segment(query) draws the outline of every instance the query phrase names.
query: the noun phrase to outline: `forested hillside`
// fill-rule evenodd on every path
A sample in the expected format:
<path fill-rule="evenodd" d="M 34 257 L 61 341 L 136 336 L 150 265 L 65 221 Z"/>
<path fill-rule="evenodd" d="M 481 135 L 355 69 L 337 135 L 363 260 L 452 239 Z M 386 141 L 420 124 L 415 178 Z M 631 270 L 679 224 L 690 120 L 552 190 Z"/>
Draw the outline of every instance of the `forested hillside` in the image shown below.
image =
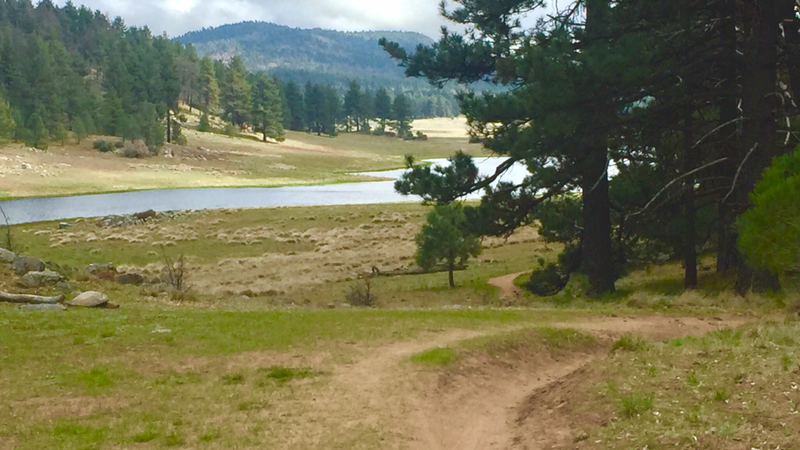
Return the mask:
<path fill-rule="evenodd" d="M 143 142 L 153 153 L 165 142 L 183 142 L 179 110 L 181 103 L 205 111 L 200 129 L 235 134 L 241 129 L 262 133 L 263 138 L 282 139 L 284 128 L 333 135 L 341 131 L 370 132 L 370 121 L 379 123 L 377 132 L 382 133 L 389 127 L 402 137 L 411 138 L 409 123 L 415 117 L 454 114 L 453 108 L 438 93 L 430 97 L 404 94 L 403 90 L 364 89 L 354 80 L 346 79 L 346 89 L 337 89 L 329 83 L 279 81 L 261 70 L 249 70 L 239 56 L 214 60 L 208 56 L 200 58 L 193 47 L 163 36 L 155 36 L 146 28 L 127 27 L 121 18 L 111 20 L 101 13 L 69 3 L 61 8 L 46 0 L 34 6 L 29 0 L 0 0 L 0 142 L 18 141 L 37 148 L 46 148 L 50 142 L 79 141 L 90 134 L 105 134 Z M 348 35 L 349 41 L 371 48 L 374 35 L 365 33 Z M 394 65 L 375 42 L 373 51 L 385 61 L 374 63 L 375 68 Z M 221 116 L 229 125 L 214 130 L 210 125 L 209 116 Z M 407 33 L 394 33 L 393 38 L 404 37 Z"/>
<path fill-rule="evenodd" d="M 62 9 L 45 0 L 34 6 L 27 0 L 1 0 L 0 5 L 0 125 L 0 140 L 19 140 L 38 147 L 46 147 L 48 140 L 65 140 L 70 129 L 79 138 L 85 134 L 102 133 L 142 139 L 150 146 L 158 146 L 165 138 L 163 119 L 170 109 L 176 110 L 183 90 L 182 67 L 195 58 L 194 51 L 163 37 L 152 36 L 148 29 L 128 28 L 121 19 L 111 21 L 103 14 L 67 3 Z"/>
<path fill-rule="evenodd" d="M 414 116 L 446 116 L 457 115 L 459 111 L 452 87 L 440 90 L 423 81 L 404 78 L 404 71 L 377 45 L 380 38 L 384 36 L 410 50 L 420 44 L 429 45 L 434 42 L 426 36 L 418 33 L 390 31 L 352 32 L 317 29 L 300 29 L 262 22 L 245 22 L 188 33 L 176 39 L 185 44 L 190 44 L 202 55 L 207 55 L 214 59 L 229 60 L 235 55 L 239 56 L 250 71 L 265 71 L 286 82 L 293 81 L 299 84 L 312 83 L 332 86 L 343 95 L 353 78 L 363 87 L 372 91 L 382 88 L 405 93 L 409 98 Z"/>

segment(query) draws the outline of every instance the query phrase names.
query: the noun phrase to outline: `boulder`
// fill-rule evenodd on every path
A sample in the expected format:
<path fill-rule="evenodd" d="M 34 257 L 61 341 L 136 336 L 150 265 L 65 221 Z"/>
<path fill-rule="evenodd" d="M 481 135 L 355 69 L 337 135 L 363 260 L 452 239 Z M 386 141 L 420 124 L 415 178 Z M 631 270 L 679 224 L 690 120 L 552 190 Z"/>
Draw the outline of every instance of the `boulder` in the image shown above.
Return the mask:
<path fill-rule="evenodd" d="M 6 249 L 2 248 L 0 248 L 0 261 L 10 264 L 14 264 L 13 263 L 17 257 L 18 256 L 14 253 Z"/>
<path fill-rule="evenodd" d="M 100 308 L 105 307 L 108 303 L 108 297 L 102 293 L 94 291 L 88 291 L 79 295 L 70 301 L 65 302 L 68 306 L 95 308 Z"/>
<path fill-rule="evenodd" d="M 19 256 L 13 260 L 13 266 L 17 274 L 21 276 L 29 272 L 41 272 L 45 270 L 45 266 L 43 262 L 36 258 L 28 256 Z"/>
<path fill-rule="evenodd" d="M 123 274 L 119 274 L 116 278 L 116 282 L 120 284 L 129 285 L 140 285 L 144 283 L 144 278 L 141 274 L 135 273 L 125 273 Z"/>
<path fill-rule="evenodd" d="M 94 274 L 98 272 L 115 271 L 115 265 L 111 261 L 107 263 L 92 263 L 87 266 L 86 271 L 92 274 Z"/>
<path fill-rule="evenodd" d="M 37 288 L 50 285 L 54 285 L 61 281 L 63 278 L 59 273 L 48 269 L 43 270 L 45 271 L 31 271 L 22 276 L 20 283 L 24 286 L 30 288 Z"/>

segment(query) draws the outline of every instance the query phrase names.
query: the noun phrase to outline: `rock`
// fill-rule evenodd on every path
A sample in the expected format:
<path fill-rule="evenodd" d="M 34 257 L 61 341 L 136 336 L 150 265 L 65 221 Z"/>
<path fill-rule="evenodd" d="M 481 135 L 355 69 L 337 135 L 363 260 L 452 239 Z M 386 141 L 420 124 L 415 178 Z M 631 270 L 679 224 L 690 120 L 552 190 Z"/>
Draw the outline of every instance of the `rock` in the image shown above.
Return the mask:
<path fill-rule="evenodd" d="M 60 224 L 59 222 L 58 229 L 61 230 L 62 230 L 70 228 L 71 226 L 70 224 L 65 222 L 61 222 Z"/>
<path fill-rule="evenodd" d="M 43 270 L 45 271 L 32 271 L 25 274 L 20 281 L 23 286 L 30 288 L 36 288 L 50 285 L 54 285 L 61 281 L 63 278 L 59 273 L 48 269 Z"/>
<path fill-rule="evenodd" d="M 13 265 L 15 270 L 17 274 L 21 276 L 33 271 L 37 272 L 41 272 L 45 270 L 45 266 L 43 262 L 36 258 L 28 256 L 19 256 L 13 260 Z"/>
<path fill-rule="evenodd" d="M 129 285 L 140 285 L 144 283 L 144 278 L 141 274 L 135 273 L 126 273 L 124 274 L 119 274 L 116 278 L 116 282 L 120 284 Z"/>
<path fill-rule="evenodd" d="M 81 294 L 74 298 L 73 300 L 65 302 L 69 306 L 81 307 L 98 308 L 105 307 L 108 303 L 108 297 L 102 293 L 94 291 L 89 291 Z"/>
<path fill-rule="evenodd" d="M 14 253 L 6 249 L 2 248 L 0 248 L 0 261 L 7 263 L 12 264 L 17 257 L 18 256 Z"/>
<path fill-rule="evenodd" d="M 157 212 L 151 209 L 146 211 L 137 213 L 133 215 L 133 218 L 137 221 L 143 222 L 149 220 L 147 219 L 157 218 Z"/>
<path fill-rule="evenodd" d="M 21 305 L 20 309 L 26 310 L 39 311 L 62 311 L 66 310 L 66 307 L 60 304 L 30 304 L 28 305 Z"/>
<path fill-rule="evenodd" d="M 104 264 L 98 263 L 92 263 L 87 266 L 86 271 L 92 274 L 99 272 L 116 271 L 114 263 L 109 262 Z"/>
<path fill-rule="evenodd" d="M 72 286 L 69 282 L 65 281 L 61 281 L 57 283 L 56 284 L 56 288 L 60 291 L 64 293 L 70 293 L 74 290 Z"/>

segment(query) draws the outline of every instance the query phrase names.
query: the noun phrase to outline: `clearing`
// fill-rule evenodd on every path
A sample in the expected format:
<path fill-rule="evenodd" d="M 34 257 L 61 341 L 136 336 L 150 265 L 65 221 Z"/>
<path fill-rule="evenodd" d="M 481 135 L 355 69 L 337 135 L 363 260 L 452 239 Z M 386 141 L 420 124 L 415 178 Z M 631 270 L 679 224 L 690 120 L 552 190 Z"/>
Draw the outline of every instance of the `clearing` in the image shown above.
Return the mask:
<path fill-rule="evenodd" d="M 287 132 L 285 142 L 264 144 L 254 135 L 245 134 L 235 137 L 184 129 L 188 142 L 187 146 L 165 145 L 159 156 L 143 159 L 124 158 L 113 153 L 101 153 L 92 148 L 93 141 L 100 138 L 116 143 L 120 138 L 98 136 L 88 137 L 79 144 L 61 145 L 53 142 L 47 151 L 34 150 L 19 144 L 0 146 L 0 197 L 52 196 L 152 189 L 218 187 L 266 187 L 351 182 L 371 180 L 352 173 L 404 167 L 404 155 L 411 154 L 419 159 L 448 157 L 460 150 L 475 155 L 485 154 L 480 144 L 469 144 L 465 130 L 465 119 L 435 119 L 414 121 L 414 125 L 430 132 L 432 137 L 425 141 L 405 141 L 380 136 L 346 133 L 334 138 L 298 132 Z M 191 121 L 197 118 L 185 111 Z"/>

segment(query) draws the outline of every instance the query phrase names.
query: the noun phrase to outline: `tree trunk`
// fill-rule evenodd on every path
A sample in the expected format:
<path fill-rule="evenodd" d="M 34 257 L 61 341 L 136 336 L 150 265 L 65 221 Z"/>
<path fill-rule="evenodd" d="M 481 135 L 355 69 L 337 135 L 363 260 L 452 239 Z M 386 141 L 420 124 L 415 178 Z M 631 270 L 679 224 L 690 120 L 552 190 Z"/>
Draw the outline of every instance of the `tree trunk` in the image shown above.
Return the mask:
<path fill-rule="evenodd" d="M 5 302 L 27 304 L 55 304 L 63 302 L 65 299 L 64 295 L 51 297 L 23 294 L 13 294 L 0 291 L 0 301 Z"/>
<path fill-rule="evenodd" d="M 685 233 L 684 244 L 684 254 L 685 276 L 684 285 L 687 290 L 695 289 L 698 285 L 697 259 L 696 240 L 697 233 L 696 226 L 696 204 L 695 179 L 693 176 L 685 178 L 684 185 L 685 194 L 684 201 Z M 688 173 L 695 169 L 696 165 L 696 155 L 697 151 L 694 147 L 694 142 L 692 119 L 691 111 L 689 111 L 684 122 L 684 173 Z"/>
<path fill-rule="evenodd" d="M 590 295 L 598 296 L 615 291 L 616 272 L 613 251 L 610 214 L 610 204 L 608 174 L 608 154 L 607 139 L 603 131 L 603 123 L 615 113 L 599 106 L 585 116 L 585 130 L 595 130 L 587 136 L 584 151 L 585 156 L 581 175 L 583 212 L 582 255 L 582 268 L 588 277 L 590 285 Z M 586 18 L 587 52 L 595 48 L 601 48 L 608 25 L 609 0 L 586 0 Z M 602 90 L 604 86 L 593 86 L 597 90 Z M 597 98 L 602 98 L 602 94 L 596 94 Z M 591 74 L 585 74 L 591 79 Z"/>
<path fill-rule="evenodd" d="M 454 279 L 454 275 L 455 265 L 453 260 L 452 259 L 448 261 L 449 282 L 449 287 L 454 288 L 455 286 Z"/>
<path fill-rule="evenodd" d="M 615 291 L 615 273 L 611 229 L 609 187 L 607 168 L 607 150 L 604 144 L 588 150 L 582 182 L 583 202 L 582 267 L 589 279 L 592 295 L 600 295 Z"/>
<path fill-rule="evenodd" d="M 737 107 L 738 91 L 738 82 L 736 12 L 736 0 L 726 0 L 721 3 L 722 31 L 721 37 L 725 55 L 724 61 L 722 89 L 725 93 L 725 98 L 720 103 L 720 122 L 725 125 L 720 131 L 720 156 L 729 158 L 719 166 L 720 177 L 723 181 L 720 186 L 723 197 L 727 194 L 734 179 L 737 168 L 736 160 L 740 145 L 739 126 L 736 121 L 741 116 Z M 735 215 L 728 203 L 720 201 L 718 208 L 718 230 L 717 273 L 723 273 L 735 269 L 738 264 L 738 253 L 736 249 L 736 238 L 734 230 Z"/>
<path fill-rule="evenodd" d="M 167 113 L 166 123 L 167 127 L 167 143 L 171 143 L 172 139 L 172 132 L 171 127 L 172 129 L 171 118 L 171 112 L 168 108 Z"/>
<path fill-rule="evenodd" d="M 779 7 L 773 0 L 762 0 L 751 3 L 752 10 L 744 12 L 749 16 L 745 25 L 744 62 L 742 84 L 742 107 L 744 116 L 742 146 L 738 160 L 740 166 L 737 170 L 739 174 L 738 183 L 734 188 L 734 202 L 732 206 L 737 217 L 743 213 L 751 206 L 749 195 L 776 154 L 777 121 L 775 113 L 778 106 L 775 94 L 776 90 L 780 17 L 778 13 Z M 743 294 L 750 289 L 759 292 L 779 289 L 780 285 L 776 274 L 754 270 L 748 266 L 746 260 L 739 256 L 737 270 L 739 279 L 736 284 L 736 293 Z"/>
<path fill-rule="evenodd" d="M 798 20 L 795 8 L 797 4 L 795 0 L 779 0 L 781 5 L 780 13 L 783 25 L 786 54 L 786 62 L 788 69 L 790 79 L 792 96 L 796 103 L 800 103 L 800 20 Z"/>

